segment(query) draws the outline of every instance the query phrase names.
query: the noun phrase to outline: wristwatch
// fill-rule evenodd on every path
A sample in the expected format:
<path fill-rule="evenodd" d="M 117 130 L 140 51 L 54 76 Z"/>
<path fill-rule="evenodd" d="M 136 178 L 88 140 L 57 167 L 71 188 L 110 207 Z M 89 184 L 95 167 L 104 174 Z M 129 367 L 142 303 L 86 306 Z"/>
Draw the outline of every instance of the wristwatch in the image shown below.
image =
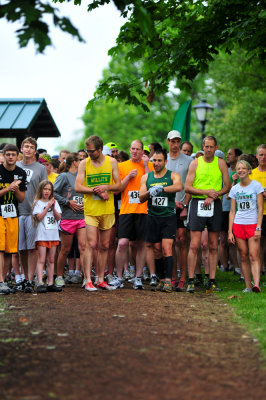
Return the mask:
<path fill-rule="evenodd" d="M 183 207 L 185 208 L 188 208 L 188 205 L 183 203 Z"/>
<path fill-rule="evenodd" d="M 257 231 L 262 231 L 262 228 L 257 227 L 256 230 Z"/>

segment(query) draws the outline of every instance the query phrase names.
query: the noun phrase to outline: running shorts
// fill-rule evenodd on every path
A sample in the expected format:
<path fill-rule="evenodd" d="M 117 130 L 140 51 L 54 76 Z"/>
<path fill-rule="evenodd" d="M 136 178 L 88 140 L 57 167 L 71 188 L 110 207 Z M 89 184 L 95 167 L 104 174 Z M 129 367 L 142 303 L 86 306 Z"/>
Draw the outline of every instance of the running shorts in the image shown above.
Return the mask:
<path fill-rule="evenodd" d="M 86 215 L 85 218 L 85 224 L 89 226 L 93 226 L 98 228 L 101 230 L 107 230 L 113 227 L 115 222 L 115 215 L 113 214 L 103 214 L 105 215 L 97 216 L 92 216 Z"/>
<path fill-rule="evenodd" d="M 77 220 L 61 219 L 59 225 L 59 230 L 66 234 L 70 234 L 70 235 L 74 234 L 77 230 L 78 229 L 85 228 L 85 223 L 84 219 Z"/>
<path fill-rule="evenodd" d="M 34 250 L 35 248 L 35 244 L 36 228 L 33 227 L 32 223 L 32 219 L 31 215 L 27 215 L 25 216 L 21 216 L 20 219 L 19 241 L 19 251 L 28 250 Z"/>
<path fill-rule="evenodd" d="M 158 243 L 162 241 L 162 239 L 175 239 L 177 225 L 175 216 L 159 217 L 150 216 L 148 215 L 146 219 L 146 236 L 145 241 L 149 243 Z"/>
<path fill-rule="evenodd" d="M 118 233 L 118 238 L 126 238 L 130 240 L 130 241 L 141 240 L 145 240 L 146 219 L 147 215 L 148 214 L 135 214 L 131 213 L 133 214 L 123 214 L 119 216 Z"/>
<path fill-rule="evenodd" d="M 214 203 L 213 216 L 199 216 L 199 210 L 198 212 L 199 205 L 197 204 L 205 199 L 193 198 L 192 199 L 189 206 L 188 221 L 188 229 L 192 231 L 203 231 L 206 227 L 209 232 L 220 232 L 222 225 L 222 204 L 220 199 L 214 200 L 213 205 Z"/>
<path fill-rule="evenodd" d="M 18 247 L 19 227 L 19 219 L 18 217 L 10 218 L 2 218 L 0 215 L 0 250 L 1 252 L 10 253 L 17 253 L 18 251 Z"/>
<path fill-rule="evenodd" d="M 254 237 L 257 224 L 244 225 L 242 224 L 233 224 L 233 226 L 232 230 L 235 237 L 243 240 L 247 240 L 251 238 L 252 237 Z"/>

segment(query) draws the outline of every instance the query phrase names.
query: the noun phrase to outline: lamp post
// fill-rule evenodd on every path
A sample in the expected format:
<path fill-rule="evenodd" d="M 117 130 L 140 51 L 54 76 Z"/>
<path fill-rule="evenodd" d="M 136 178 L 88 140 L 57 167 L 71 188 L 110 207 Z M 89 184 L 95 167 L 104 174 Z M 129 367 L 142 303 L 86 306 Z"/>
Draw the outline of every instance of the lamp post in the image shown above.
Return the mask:
<path fill-rule="evenodd" d="M 200 122 L 201 126 L 202 140 L 203 140 L 205 136 L 204 132 L 205 130 L 205 126 L 208 120 L 208 113 L 213 110 L 214 107 L 207 103 L 206 99 L 202 99 L 201 102 L 194 106 L 192 107 L 194 108 L 196 112 L 197 120 Z"/>

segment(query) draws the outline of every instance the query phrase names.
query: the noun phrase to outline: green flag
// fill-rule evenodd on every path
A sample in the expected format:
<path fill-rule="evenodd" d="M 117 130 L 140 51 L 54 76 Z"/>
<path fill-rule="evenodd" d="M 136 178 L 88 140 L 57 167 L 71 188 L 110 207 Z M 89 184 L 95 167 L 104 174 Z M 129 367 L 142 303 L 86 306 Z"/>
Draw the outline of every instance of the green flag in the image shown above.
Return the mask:
<path fill-rule="evenodd" d="M 180 132 L 182 137 L 182 141 L 189 141 L 190 139 L 190 126 L 191 112 L 191 108 L 192 100 L 189 100 L 181 104 L 175 115 L 172 126 L 172 130 L 176 130 Z"/>

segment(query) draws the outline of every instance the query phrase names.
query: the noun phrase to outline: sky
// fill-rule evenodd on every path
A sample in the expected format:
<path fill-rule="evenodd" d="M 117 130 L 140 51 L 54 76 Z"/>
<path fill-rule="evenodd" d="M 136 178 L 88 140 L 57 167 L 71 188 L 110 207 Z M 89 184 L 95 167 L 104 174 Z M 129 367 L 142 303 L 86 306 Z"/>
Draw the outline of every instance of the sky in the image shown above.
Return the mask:
<path fill-rule="evenodd" d="M 51 154 L 55 154 L 57 145 L 70 142 L 73 138 L 82 136 L 83 123 L 80 118 L 83 113 L 87 103 L 93 96 L 97 83 L 102 76 L 103 69 L 107 67 L 110 60 L 108 49 L 114 46 L 121 26 L 125 23 L 116 8 L 111 4 L 103 6 L 89 13 L 86 11 L 88 1 L 84 1 L 81 7 L 68 3 L 56 4 L 62 15 L 68 16 L 73 24 L 78 28 L 81 35 L 87 43 L 81 43 L 74 39 L 70 35 L 50 26 L 53 47 L 48 47 L 43 55 L 37 54 L 32 41 L 26 48 L 20 49 L 15 32 L 17 25 L 0 20 L 0 48 L 1 60 L 0 67 L 1 75 L 0 98 L 45 98 L 50 112 L 61 134 L 61 138 L 55 139 L 49 138 L 38 139 L 38 146 L 46 149 Z"/>

